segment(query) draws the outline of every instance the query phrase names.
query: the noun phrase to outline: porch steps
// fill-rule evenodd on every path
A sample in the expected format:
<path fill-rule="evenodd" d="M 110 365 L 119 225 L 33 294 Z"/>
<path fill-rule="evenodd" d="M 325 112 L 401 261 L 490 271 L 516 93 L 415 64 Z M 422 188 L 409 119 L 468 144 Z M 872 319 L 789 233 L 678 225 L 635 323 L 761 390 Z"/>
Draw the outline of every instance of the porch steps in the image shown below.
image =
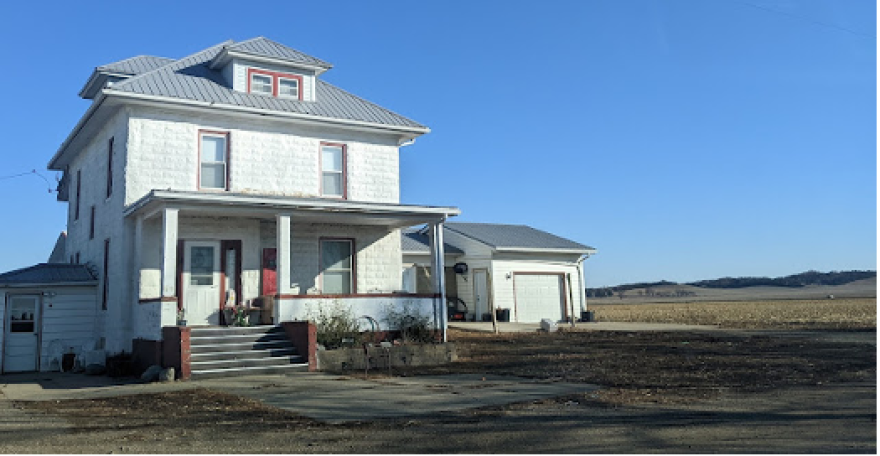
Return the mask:
<path fill-rule="evenodd" d="M 191 379 L 200 379 L 235 376 L 237 375 L 283 373 L 308 369 L 307 362 L 296 350 L 287 337 L 283 329 L 278 326 L 256 326 L 252 327 L 192 327 L 190 338 L 191 362 Z"/>

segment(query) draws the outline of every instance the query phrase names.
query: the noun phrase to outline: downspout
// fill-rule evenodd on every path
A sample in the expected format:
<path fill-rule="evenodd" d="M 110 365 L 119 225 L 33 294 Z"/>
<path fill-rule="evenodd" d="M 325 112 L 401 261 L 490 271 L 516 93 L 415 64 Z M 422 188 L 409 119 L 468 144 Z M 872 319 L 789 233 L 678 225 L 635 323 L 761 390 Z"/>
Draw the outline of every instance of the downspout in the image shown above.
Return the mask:
<path fill-rule="evenodd" d="M 590 257 L 590 254 L 583 254 L 578 260 L 576 264 L 579 276 L 580 285 L 579 289 L 581 310 L 582 312 L 587 310 L 586 303 L 586 287 L 584 274 L 583 267 L 583 262 Z"/>

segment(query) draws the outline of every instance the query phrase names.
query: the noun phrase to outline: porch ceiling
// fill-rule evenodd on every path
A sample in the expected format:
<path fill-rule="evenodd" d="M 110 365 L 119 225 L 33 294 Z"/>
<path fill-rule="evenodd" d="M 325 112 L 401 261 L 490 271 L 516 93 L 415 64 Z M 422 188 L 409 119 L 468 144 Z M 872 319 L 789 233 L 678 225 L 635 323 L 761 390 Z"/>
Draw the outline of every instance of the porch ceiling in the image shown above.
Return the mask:
<path fill-rule="evenodd" d="M 163 208 L 177 208 L 182 215 L 273 219 L 278 214 L 290 214 L 293 222 L 389 226 L 387 227 L 398 228 L 424 223 L 442 221 L 451 216 L 460 215 L 460 209 L 453 207 L 445 207 L 357 202 L 338 200 L 230 193 L 216 193 L 154 190 L 127 208 L 125 212 L 126 217 L 139 215 L 149 218 L 159 214 Z"/>

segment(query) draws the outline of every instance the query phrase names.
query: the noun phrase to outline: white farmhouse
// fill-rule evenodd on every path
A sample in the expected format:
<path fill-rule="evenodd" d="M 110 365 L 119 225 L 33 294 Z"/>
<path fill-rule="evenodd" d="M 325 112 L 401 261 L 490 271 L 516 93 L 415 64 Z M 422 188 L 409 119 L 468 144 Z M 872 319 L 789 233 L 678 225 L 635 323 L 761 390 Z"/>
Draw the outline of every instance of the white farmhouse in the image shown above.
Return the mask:
<path fill-rule="evenodd" d="M 185 320 L 187 327 L 213 327 L 229 324 L 229 305 L 262 305 L 263 318 L 270 316 L 274 323 L 305 319 L 315 307 L 340 303 L 358 314 L 379 320 L 389 306 L 406 306 L 430 314 L 441 329 L 446 318 L 441 274 L 429 293 L 402 292 L 401 228 L 423 223 L 439 239 L 445 219 L 460 214 L 457 208 L 400 204 L 399 152 L 429 128 L 331 85 L 320 78 L 332 65 L 263 37 L 237 42 L 227 41 L 178 60 L 142 55 L 96 68 L 79 95 L 94 101 L 49 162 L 48 169 L 64 172 L 58 199 L 69 203 L 64 253 L 69 263 L 80 266 L 76 290 L 90 285 L 94 300 L 59 299 L 50 277 L 25 289 L 0 280 L 0 302 L 14 302 L 17 318 L 24 314 L 33 324 L 16 324 L 7 311 L 2 340 L 24 341 L 0 358 L 0 372 L 55 369 L 59 360 L 47 355 L 51 346 L 79 353 L 91 349 L 108 353 L 132 352 L 143 362 L 168 364 L 168 347 L 192 338 L 192 374 L 209 374 L 229 367 L 224 361 L 197 353 L 197 341 L 253 336 L 269 350 L 270 334 L 167 331 Z M 92 341 L 70 340 L 46 327 L 54 320 L 39 317 L 63 304 L 71 314 L 88 316 Z M 443 242 L 435 242 L 430 253 L 430 265 L 443 269 Z M 264 369 L 270 366 L 256 359 L 236 369 Z M 31 331 L 31 339 L 16 336 Z"/>

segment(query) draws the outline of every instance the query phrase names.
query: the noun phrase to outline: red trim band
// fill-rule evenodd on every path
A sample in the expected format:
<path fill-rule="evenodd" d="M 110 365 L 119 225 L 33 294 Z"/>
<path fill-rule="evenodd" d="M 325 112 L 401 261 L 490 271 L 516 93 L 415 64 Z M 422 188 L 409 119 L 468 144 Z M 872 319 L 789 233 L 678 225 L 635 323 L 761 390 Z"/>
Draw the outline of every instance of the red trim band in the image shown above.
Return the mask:
<path fill-rule="evenodd" d="M 387 298 L 391 297 L 410 298 L 437 298 L 441 296 L 440 294 L 426 293 L 371 293 L 365 294 L 331 294 L 309 295 L 279 294 L 273 295 L 277 299 L 324 299 L 347 298 Z"/>

